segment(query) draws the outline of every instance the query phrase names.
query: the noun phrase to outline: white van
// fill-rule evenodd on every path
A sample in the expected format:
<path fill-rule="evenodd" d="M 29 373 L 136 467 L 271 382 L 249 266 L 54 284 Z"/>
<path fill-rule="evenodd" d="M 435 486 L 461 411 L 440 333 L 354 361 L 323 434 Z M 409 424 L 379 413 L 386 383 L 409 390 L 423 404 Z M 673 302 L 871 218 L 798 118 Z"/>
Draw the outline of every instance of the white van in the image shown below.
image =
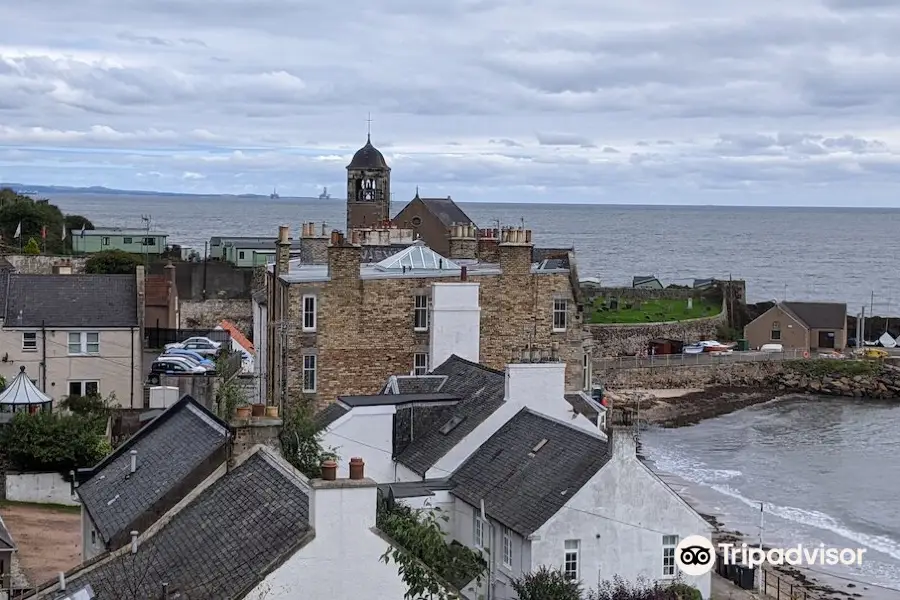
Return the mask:
<path fill-rule="evenodd" d="M 762 352 L 773 353 L 780 353 L 784 350 L 782 344 L 773 344 L 765 344 L 761 346 L 759 350 Z"/>

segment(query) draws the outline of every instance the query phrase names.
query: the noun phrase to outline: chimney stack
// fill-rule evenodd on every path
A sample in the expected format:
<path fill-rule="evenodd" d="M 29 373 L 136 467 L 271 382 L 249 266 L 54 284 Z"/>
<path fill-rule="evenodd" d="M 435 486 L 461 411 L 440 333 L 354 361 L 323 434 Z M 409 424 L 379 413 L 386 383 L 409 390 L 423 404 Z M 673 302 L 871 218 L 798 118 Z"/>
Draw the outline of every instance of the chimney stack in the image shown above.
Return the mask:
<path fill-rule="evenodd" d="M 351 458 L 349 465 L 349 478 L 352 480 L 359 480 L 364 479 L 364 462 L 362 458 L 358 457 L 353 457 L 355 458 Z"/>
<path fill-rule="evenodd" d="M 462 358 L 476 363 L 480 361 L 480 319 L 481 315 L 480 298 L 480 286 L 478 282 L 463 281 L 452 283 L 433 283 L 431 287 L 431 320 L 429 328 L 430 344 L 429 366 L 436 368 L 454 354 Z"/>
<path fill-rule="evenodd" d="M 636 457 L 637 449 L 634 414 L 631 410 L 615 409 L 611 409 L 608 415 L 608 425 L 607 438 L 611 446 L 611 455 L 613 459 L 623 460 Z"/>
<path fill-rule="evenodd" d="M 131 542 L 131 553 L 136 554 L 138 550 L 138 538 L 139 532 L 135 530 L 130 531 L 132 541 Z"/>
<path fill-rule="evenodd" d="M 276 244 L 276 251 L 275 274 L 276 278 L 289 273 L 290 265 L 290 227 L 286 225 L 279 226 L 279 235 Z"/>
<path fill-rule="evenodd" d="M 130 450 L 130 473 L 133 474 L 136 472 L 137 462 L 137 450 Z"/>
<path fill-rule="evenodd" d="M 337 463 L 333 460 L 329 459 L 324 461 L 321 466 L 321 470 L 322 480 L 327 481 L 335 481 L 337 477 Z"/>
<path fill-rule="evenodd" d="M 478 254 L 478 241 L 475 234 L 475 229 L 473 225 L 469 224 L 453 224 L 449 229 L 449 257 L 451 260 L 464 259 L 470 259 L 474 260 Z"/>

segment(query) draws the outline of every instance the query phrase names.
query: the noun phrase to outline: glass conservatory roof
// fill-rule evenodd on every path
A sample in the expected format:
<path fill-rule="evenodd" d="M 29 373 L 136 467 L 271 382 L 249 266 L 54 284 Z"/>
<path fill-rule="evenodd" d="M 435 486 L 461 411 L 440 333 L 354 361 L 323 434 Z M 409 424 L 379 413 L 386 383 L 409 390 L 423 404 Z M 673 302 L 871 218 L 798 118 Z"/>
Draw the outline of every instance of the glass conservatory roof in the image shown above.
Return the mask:
<path fill-rule="evenodd" d="M 421 269 L 447 271 L 457 271 L 461 269 L 459 265 L 428 248 L 423 242 L 418 241 L 407 248 L 377 263 L 376 267 L 380 270 L 385 271 L 414 270 Z"/>
<path fill-rule="evenodd" d="M 53 400 L 40 391 L 32 382 L 25 372 L 25 367 L 22 366 L 18 375 L 9 383 L 7 388 L 0 393 L 0 405 L 32 405 L 49 403 Z"/>

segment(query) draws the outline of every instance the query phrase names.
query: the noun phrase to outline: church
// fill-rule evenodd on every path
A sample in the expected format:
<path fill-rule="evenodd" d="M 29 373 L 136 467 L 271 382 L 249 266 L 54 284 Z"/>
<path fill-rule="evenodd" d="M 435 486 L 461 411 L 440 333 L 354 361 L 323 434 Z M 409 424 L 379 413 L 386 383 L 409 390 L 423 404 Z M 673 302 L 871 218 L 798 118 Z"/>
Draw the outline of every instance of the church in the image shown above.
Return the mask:
<path fill-rule="evenodd" d="M 409 229 L 430 248 L 442 255 L 448 256 L 450 251 L 450 228 L 455 225 L 476 225 L 451 198 L 428 198 L 420 197 L 418 189 L 414 198 L 392 219 L 391 214 L 391 170 L 383 155 L 372 143 L 369 134 L 366 144 L 356 152 L 347 167 L 347 233 L 360 229 L 378 227 L 388 223 L 403 229 Z"/>

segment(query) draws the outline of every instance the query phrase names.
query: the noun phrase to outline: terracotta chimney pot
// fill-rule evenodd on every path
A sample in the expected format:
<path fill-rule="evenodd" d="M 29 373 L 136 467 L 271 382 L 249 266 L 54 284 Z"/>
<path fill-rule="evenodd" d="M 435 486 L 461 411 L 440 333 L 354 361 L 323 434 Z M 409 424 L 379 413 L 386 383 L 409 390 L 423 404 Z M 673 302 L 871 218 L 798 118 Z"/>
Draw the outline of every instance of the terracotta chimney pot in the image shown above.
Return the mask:
<path fill-rule="evenodd" d="M 362 458 L 358 457 L 353 457 L 355 458 L 351 458 L 349 465 L 350 479 L 355 480 L 359 480 L 364 478 L 364 462 Z"/>
<path fill-rule="evenodd" d="M 330 460 L 330 459 L 323 462 L 321 466 L 321 471 L 322 479 L 326 481 L 335 481 L 337 474 L 337 464 L 334 460 Z"/>

